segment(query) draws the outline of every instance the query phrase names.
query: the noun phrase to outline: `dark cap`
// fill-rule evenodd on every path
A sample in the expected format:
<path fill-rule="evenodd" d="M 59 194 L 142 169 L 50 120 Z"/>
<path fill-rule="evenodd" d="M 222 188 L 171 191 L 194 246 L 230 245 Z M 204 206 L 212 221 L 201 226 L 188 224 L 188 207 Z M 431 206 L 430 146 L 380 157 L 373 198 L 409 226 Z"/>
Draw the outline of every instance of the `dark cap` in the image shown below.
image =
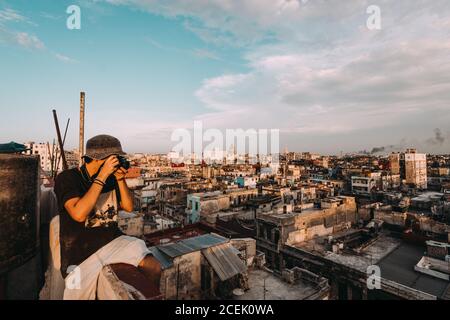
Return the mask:
<path fill-rule="evenodd" d="M 86 144 L 86 152 L 84 156 L 94 159 L 100 160 L 108 157 L 112 155 L 124 155 L 126 154 L 122 149 L 120 141 L 116 138 L 112 136 L 108 135 L 97 135 L 88 140 Z"/>

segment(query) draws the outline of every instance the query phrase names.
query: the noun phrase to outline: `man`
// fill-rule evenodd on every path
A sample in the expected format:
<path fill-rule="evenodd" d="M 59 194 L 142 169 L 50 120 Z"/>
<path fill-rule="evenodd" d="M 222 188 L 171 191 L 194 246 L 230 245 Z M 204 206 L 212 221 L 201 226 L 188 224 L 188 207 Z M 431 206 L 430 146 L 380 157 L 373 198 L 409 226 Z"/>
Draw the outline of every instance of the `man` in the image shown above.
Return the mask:
<path fill-rule="evenodd" d="M 118 157 L 125 154 L 118 139 L 108 135 L 97 135 L 86 142 L 86 153 L 83 157 L 84 163 L 81 167 L 67 170 L 57 176 L 54 190 L 57 197 L 60 216 L 61 271 L 64 278 L 77 266 L 97 252 L 123 235 L 118 227 L 117 216 L 119 208 L 130 213 L 133 209 L 133 199 L 125 181 L 126 169 L 120 165 Z M 161 270 L 159 262 L 152 255 L 147 255 L 139 263 L 139 269 L 159 288 Z M 146 248 L 145 244 L 141 243 L 141 247 Z M 142 241 L 131 237 L 136 241 Z"/>

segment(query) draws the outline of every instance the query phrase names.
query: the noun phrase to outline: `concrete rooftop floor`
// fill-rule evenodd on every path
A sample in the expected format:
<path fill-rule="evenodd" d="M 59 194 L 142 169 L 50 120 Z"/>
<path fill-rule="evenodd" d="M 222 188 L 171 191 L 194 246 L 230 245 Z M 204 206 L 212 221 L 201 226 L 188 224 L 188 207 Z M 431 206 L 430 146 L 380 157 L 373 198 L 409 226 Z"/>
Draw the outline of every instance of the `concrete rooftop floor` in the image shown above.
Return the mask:
<path fill-rule="evenodd" d="M 284 281 L 280 278 L 264 270 L 258 269 L 251 269 L 249 272 L 249 279 L 250 289 L 241 296 L 235 298 L 235 300 L 264 300 L 264 280 L 265 278 L 266 293 L 265 300 L 304 300 L 318 291 L 312 286 L 303 282 L 301 282 L 294 284 L 290 284 Z"/>
<path fill-rule="evenodd" d="M 373 243 L 368 246 L 364 249 L 359 254 L 355 253 L 336 253 L 328 252 L 324 258 L 346 265 L 366 273 L 368 266 L 376 264 L 391 252 L 397 248 L 401 243 L 400 239 L 393 238 L 383 234 L 381 234 L 377 240 Z"/>
<path fill-rule="evenodd" d="M 414 267 L 423 256 L 426 249 L 423 247 L 402 242 L 402 244 L 383 258 L 378 264 L 381 270 L 381 276 L 385 278 L 415 289 L 437 296 L 439 299 L 450 287 L 450 282 L 442 279 L 437 278 L 415 271 Z"/>
<path fill-rule="evenodd" d="M 348 266 L 361 271 L 366 272 L 368 266 L 379 263 L 378 262 L 401 244 L 401 240 L 397 239 L 385 234 L 380 234 L 377 240 L 365 248 L 359 253 L 343 251 L 336 253 L 326 250 L 323 243 L 327 237 L 320 237 L 304 242 L 296 244 L 294 246 L 315 254 L 321 255 L 325 258 L 334 262 Z M 335 233 L 339 235 L 345 234 L 345 232 Z"/>
<path fill-rule="evenodd" d="M 435 278 L 431 276 L 423 274 L 414 270 L 414 266 L 418 263 L 425 253 L 426 248 L 422 246 L 408 243 L 400 239 L 382 233 L 377 240 L 368 246 L 359 254 L 349 252 L 333 253 L 325 250 L 317 239 L 309 241 L 305 243 L 297 245 L 298 247 L 320 254 L 325 258 L 340 264 L 348 266 L 366 273 L 368 266 L 375 264 L 380 267 L 382 278 L 393 281 L 406 286 L 439 297 L 443 297 L 448 292 L 450 292 L 450 282 L 442 279 Z"/>

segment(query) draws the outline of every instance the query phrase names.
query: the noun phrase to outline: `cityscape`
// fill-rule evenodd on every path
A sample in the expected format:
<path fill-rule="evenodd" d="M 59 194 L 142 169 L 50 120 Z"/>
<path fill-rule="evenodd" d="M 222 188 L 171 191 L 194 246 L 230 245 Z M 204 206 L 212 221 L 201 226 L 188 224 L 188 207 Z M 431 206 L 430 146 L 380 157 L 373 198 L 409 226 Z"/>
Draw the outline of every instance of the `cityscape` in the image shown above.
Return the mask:
<path fill-rule="evenodd" d="M 133 213 L 119 212 L 118 225 L 125 234 L 143 239 L 163 266 L 161 285 L 157 288 L 149 287 L 129 276 L 135 270 L 123 265 L 110 266 L 102 271 L 116 273 L 119 282 L 134 286 L 132 291 L 128 286 L 120 286 L 127 294 L 125 298 L 122 291 L 105 294 L 117 299 L 205 299 L 268 300 L 339 299 L 343 300 L 380 299 L 449 299 L 450 183 L 450 155 L 433 155 L 421 153 L 415 149 L 377 155 L 365 154 L 331 156 L 308 152 L 283 152 L 277 155 L 279 161 L 250 163 L 249 154 L 231 156 L 218 163 L 202 159 L 197 165 L 175 162 L 174 154 L 128 154 L 131 166 L 126 175 L 126 181 L 133 194 Z M 47 143 L 24 143 L 29 156 L 15 155 L 19 159 L 39 156 L 40 178 L 41 230 L 49 230 L 51 239 L 56 227 L 54 216 L 58 215 L 53 189 L 52 168 L 57 168 Z M 45 285 L 40 292 L 40 299 L 57 298 L 57 270 L 52 267 L 45 273 Z M 58 265 L 58 242 L 50 242 L 48 255 L 52 266 Z M 78 166 L 79 156 L 76 150 L 64 152 L 69 168 Z M 16 180 L 10 187 L 18 188 Z"/>
<path fill-rule="evenodd" d="M 199 306 L 179 304 L 172 315 L 212 315 L 204 301 L 227 301 L 234 309 L 223 308 L 227 314 L 276 314 L 270 301 L 353 300 L 450 300 L 450 86 L 448 52 L 450 45 L 450 7 L 446 1 L 399 1 L 394 5 L 388 1 L 355 0 L 353 5 L 322 1 L 224 1 L 90 0 L 52 2 L 41 0 L 29 6 L 25 1 L 0 0 L 0 65 L 2 82 L 0 144 L 0 300 L 120 300 L 197 301 Z"/>

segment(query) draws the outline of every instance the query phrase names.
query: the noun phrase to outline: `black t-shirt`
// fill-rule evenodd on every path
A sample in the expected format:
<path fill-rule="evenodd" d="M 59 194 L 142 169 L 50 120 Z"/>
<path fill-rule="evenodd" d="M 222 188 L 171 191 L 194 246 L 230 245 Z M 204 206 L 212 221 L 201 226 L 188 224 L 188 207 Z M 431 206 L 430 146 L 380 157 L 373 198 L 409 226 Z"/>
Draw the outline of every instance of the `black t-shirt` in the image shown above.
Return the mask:
<path fill-rule="evenodd" d="M 79 169 L 75 168 L 64 171 L 57 176 L 54 189 L 58 202 L 58 207 L 60 215 L 60 235 L 61 257 L 61 272 L 64 278 L 67 274 L 67 267 L 74 265 L 78 265 L 99 249 L 121 235 L 123 234 L 118 227 L 117 220 L 118 205 L 117 189 L 108 192 L 102 191 L 93 210 L 85 222 L 76 222 L 68 213 L 64 206 L 67 200 L 78 197 L 83 197 L 90 187 L 90 184 L 86 184 Z"/>

